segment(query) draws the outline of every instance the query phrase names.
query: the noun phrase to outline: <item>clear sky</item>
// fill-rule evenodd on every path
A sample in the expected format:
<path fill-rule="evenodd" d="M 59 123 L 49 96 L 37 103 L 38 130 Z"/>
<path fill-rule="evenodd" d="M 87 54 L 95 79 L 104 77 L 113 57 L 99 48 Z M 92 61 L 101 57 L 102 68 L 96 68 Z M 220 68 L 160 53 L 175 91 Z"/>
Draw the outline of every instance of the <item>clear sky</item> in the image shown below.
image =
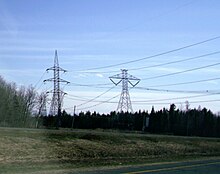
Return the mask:
<path fill-rule="evenodd" d="M 71 84 L 64 86 L 64 91 L 69 94 L 65 96 L 63 108 L 69 108 L 67 112 L 72 112 L 72 105 L 76 105 L 85 112 L 87 107 L 98 104 L 97 106 L 88 109 L 92 111 L 107 112 L 116 109 L 119 96 L 111 100 L 112 103 L 101 104 L 95 101 L 105 101 L 121 93 L 121 86 L 116 87 L 95 100 L 82 105 L 78 106 L 110 89 L 113 85 L 108 77 L 120 73 L 120 69 L 127 68 L 129 73 L 142 80 L 136 87 L 159 89 L 159 91 L 146 90 L 135 88 L 130 91 L 131 98 L 134 110 L 150 110 L 153 104 L 158 111 L 164 107 L 169 108 L 169 103 L 176 103 L 178 108 L 184 107 L 186 99 L 190 104 L 190 108 L 206 107 L 214 112 L 220 111 L 220 94 L 207 93 L 203 91 L 212 91 L 219 92 L 220 75 L 220 55 L 219 51 L 220 39 L 216 39 L 209 42 L 153 58 L 113 67 L 93 70 L 93 73 L 87 73 L 83 70 L 116 64 L 139 59 L 172 50 L 212 38 L 220 35 L 220 12 L 220 0 L 214 0 L 89 0 L 0 0 L 0 74 L 9 82 L 13 81 L 20 85 L 28 86 L 32 84 L 39 92 L 52 89 L 52 85 L 48 82 L 44 85 L 43 80 L 52 77 L 52 72 L 45 73 L 46 69 L 53 66 L 54 53 L 57 49 L 61 68 L 68 70 L 67 74 L 61 74 L 62 78 L 71 82 Z M 180 62 L 164 65 L 160 64 L 206 55 L 211 55 Z M 192 71 L 161 77 L 156 76 L 188 70 L 197 69 Z M 203 93 L 186 93 L 186 91 L 200 91 Z M 76 83 L 82 85 L 88 84 L 93 86 L 76 86 Z M 196 82 L 188 84 L 178 84 L 186 82 Z M 176 89 L 180 92 L 170 92 Z M 137 102 L 145 100 L 142 104 Z M 103 86 L 97 84 L 109 84 Z"/>

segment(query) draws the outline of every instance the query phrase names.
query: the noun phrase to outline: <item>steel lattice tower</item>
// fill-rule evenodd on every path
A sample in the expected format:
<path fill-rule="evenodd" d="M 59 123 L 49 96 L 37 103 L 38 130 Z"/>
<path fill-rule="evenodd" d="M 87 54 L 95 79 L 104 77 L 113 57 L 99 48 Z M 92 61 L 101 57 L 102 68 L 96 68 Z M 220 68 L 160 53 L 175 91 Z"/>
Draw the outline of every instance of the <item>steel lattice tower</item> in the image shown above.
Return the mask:
<path fill-rule="evenodd" d="M 49 71 L 49 70 L 53 71 L 54 75 L 54 77 L 49 79 L 44 80 L 44 82 L 48 81 L 53 82 L 53 85 L 54 87 L 52 91 L 50 91 L 52 94 L 51 106 L 50 107 L 49 115 L 55 116 L 56 114 L 58 117 L 57 125 L 59 128 L 60 122 L 59 124 L 60 120 L 61 113 L 62 101 L 63 97 L 65 94 L 60 88 L 60 83 L 66 83 L 68 84 L 69 82 L 60 78 L 60 72 L 68 72 L 60 67 L 59 66 L 57 50 L 55 50 L 54 66 L 50 68 L 49 68 L 45 71 Z"/>
<path fill-rule="evenodd" d="M 124 69 L 121 69 L 122 73 L 109 77 L 110 79 L 116 86 L 122 82 L 122 90 L 120 98 L 117 109 L 118 112 L 133 112 L 132 106 L 129 93 L 128 84 L 128 83 L 133 87 L 135 87 L 140 81 L 141 80 L 127 73 L 128 70 Z M 117 82 L 112 79 L 118 80 Z"/>

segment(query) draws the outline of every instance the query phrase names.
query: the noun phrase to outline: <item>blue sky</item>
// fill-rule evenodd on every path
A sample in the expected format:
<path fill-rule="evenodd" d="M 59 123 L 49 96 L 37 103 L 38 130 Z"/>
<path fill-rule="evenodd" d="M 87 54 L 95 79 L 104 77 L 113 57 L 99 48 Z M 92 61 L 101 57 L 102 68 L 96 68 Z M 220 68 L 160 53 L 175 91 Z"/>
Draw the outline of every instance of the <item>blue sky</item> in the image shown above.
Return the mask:
<path fill-rule="evenodd" d="M 108 77 L 120 73 L 120 69 L 126 68 L 130 74 L 142 79 L 204 66 L 220 62 L 219 54 L 212 55 L 189 61 L 139 70 L 128 70 L 135 68 L 154 65 L 194 57 L 219 51 L 220 38 L 215 40 L 183 50 L 146 60 L 105 69 L 98 69 L 93 73 L 85 73 L 85 70 L 134 60 L 164 52 L 188 45 L 218 36 L 220 29 L 219 21 L 220 15 L 219 11 L 220 5 L 219 0 L 184 0 L 180 1 L 172 0 L 57 0 L 50 1 L 39 0 L 0 0 L 0 75 L 10 82 L 15 82 L 19 85 L 36 85 L 39 92 L 52 89 L 50 83 L 43 84 L 42 80 L 52 77 L 52 72 L 44 73 L 46 69 L 53 66 L 54 52 L 57 48 L 61 67 L 69 71 L 65 74 L 61 74 L 62 78 L 76 84 L 110 84 L 104 88 L 86 87 L 71 85 L 65 86 L 64 90 L 70 95 L 65 96 L 63 108 L 67 108 L 79 105 L 85 101 L 97 96 L 109 89 L 112 85 Z M 141 90 L 137 88 L 130 91 L 131 98 L 134 110 L 142 109 L 150 110 L 153 104 L 157 110 L 164 107 L 168 108 L 170 103 L 177 103 L 177 107 L 184 106 L 184 102 L 188 100 L 191 108 L 201 106 L 206 107 L 216 112 L 220 111 L 220 101 L 212 102 L 196 103 L 197 101 L 220 100 L 220 95 L 209 95 L 201 97 L 192 97 L 200 94 L 161 92 Z M 219 77 L 219 65 L 171 76 L 146 80 L 141 80 L 137 87 L 148 87 L 153 86 L 157 89 L 202 91 L 219 89 L 220 80 L 215 80 L 184 85 L 158 87 L 161 85 L 210 79 Z M 118 96 L 112 102 L 89 108 L 101 112 L 108 112 L 117 108 Z M 120 86 L 118 86 L 96 100 L 103 101 L 107 100 L 121 93 Z M 81 106 L 82 109 L 97 104 L 97 102 L 91 102 Z M 152 100 L 147 103 L 141 104 L 135 103 L 141 100 Z M 182 100 L 173 99 L 182 96 Z M 158 101 L 165 102 L 158 105 Z M 72 113 L 72 108 L 67 110 Z"/>

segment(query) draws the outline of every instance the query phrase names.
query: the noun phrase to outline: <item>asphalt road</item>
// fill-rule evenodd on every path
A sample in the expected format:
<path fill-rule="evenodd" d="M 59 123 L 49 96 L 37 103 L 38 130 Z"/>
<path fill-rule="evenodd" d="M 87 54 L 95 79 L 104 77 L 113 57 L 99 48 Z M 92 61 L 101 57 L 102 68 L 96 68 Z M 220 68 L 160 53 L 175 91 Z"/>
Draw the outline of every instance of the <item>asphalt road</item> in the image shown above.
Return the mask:
<path fill-rule="evenodd" d="M 79 172 L 77 173 L 84 174 L 116 174 L 120 173 L 125 174 L 219 174 L 220 172 L 220 159 L 213 159 L 211 160 L 200 160 L 184 162 L 169 162 L 165 163 L 149 164 L 131 167 L 125 167 L 116 169 L 112 169 L 100 170 L 83 172 Z"/>

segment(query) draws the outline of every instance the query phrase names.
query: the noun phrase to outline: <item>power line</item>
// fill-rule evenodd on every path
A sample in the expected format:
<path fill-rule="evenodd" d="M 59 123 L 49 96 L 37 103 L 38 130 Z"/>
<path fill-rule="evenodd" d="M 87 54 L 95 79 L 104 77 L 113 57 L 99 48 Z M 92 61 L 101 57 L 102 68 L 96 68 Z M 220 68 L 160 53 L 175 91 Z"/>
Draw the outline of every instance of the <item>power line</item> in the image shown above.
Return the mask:
<path fill-rule="evenodd" d="M 90 97 L 93 97 L 91 96 L 80 96 L 69 94 L 67 94 L 69 95 L 65 97 L 71 100 L 78 101 L 87 101 L 94 99 Z M 102 101 L 98 100 L 95 100 L 95 99 L 92 101 L 90 102 L 103 102 L 103 99 Z M 104 99 L 109 99 L 109 97 L 101 97 Z"/>
<path fill-rule="evenodd" d="M 67 96 L 65 97 L 71 100 L 78 101 L 88 101 L 90 99 L 82 98 L 79 96 L 71 97 Z"/>
<path fill-rule="evenodd" d="M 54 86 L 52 85 L 46 88 L 44 88 L 46 89 L 42 91 L 48 91 Z"/>
<path fill-rule="evenodd" d="M 156 103 L 132 103 L 135 105 L 152 105 L 150 106 L 155 105 L 164 105 L 177 104 L 181 104 L 185 102 L 169 102 L 171 103 L 166 102 L 162 102 L 158 103 L 158 102 Z M 193 104 L 201 103 L 205 103 L 218 102 L 220 101 L 220 99 L 214 99 L 212 100 L 207 100 L 193 101 L 189 102 Z M 105 103 L 111 104 L 114 103 L 118 103 L 116 102 L 110 102 L 102 101 L 104 102 L 95 105 L 91 105 L 93 106 L 77 109 L 79 110 L 83 110 L 91 108 Z M 69 108 L 64 108 L 64 110 L 67 109 L 72 109 L 72 107 L 67 107 Z"/>
<path fill-rule="evenodd" d="M 178 48 L 168 51 L 160 53 L 150 56 L 149 56 L 142 58 L 134 60 L 124 62 L 110 65 L 97 67 L 96 68 L 92 68 L 83 70 L 80 71 L 88 71 L 100 69 L 104 69 L 118 66 L 128 64 L 137 62 L 149 59 L 160 56 L 175 52 L 185 49 L 199 45 L 216 40 L 220 38 L 220 36 L 218 36 L 205 40 L 198 42 L 188 45 Z"/>
<path fill-rule="evenodd" d="M 216 95 L 220 94 L 220 93 L 212 93 L 210 94 L 195 95 L 191 96 L 177 97 L 171 98 L 157 99 L 142 100 L 138 101 L 132 101 L 135 103 L 142 103 L 155 102 L 162 101 L 177 100 L 183 99 L 196 98 L 203 97 L 207 96 Z"/>
<path fill-rule="evenodd" d="M 214 55 L 219 54 L 220 54 L 220 51 L 215 51 L 217 52 L 214 52 L 202 55 L 189 58 L 179 60 L 167 62 L 168 63 L 163 63 L 155 65 L 147 66 L 136 68 L 129 69 L 129 71 L 132 70 L 130 71 L 134 70 L 138 70 L 150 68 L 159 67 L 161 66 L 173 64 L 183 62 L 197 59 L 205 57 Z"/>
<path fill-rule="evenodd" d="M 220 99 L 214 99 L 212 100 L 208 100 L 194 101 L 189 102 L 191 103 L 204 103 L 215 102 L 220 101 Z"/>
<path fill-rule="evenodd" d="M 107 88 L 105 89 L 109 88 L 106 86 L 112 86 L 112 84 L 110 83 L 104 83 L 100 84 L 102 83 L 98 84 L 86 84 L 72 83 L 72 82 L 67 85 L 72 86 L 86 87 L 101 88 Z"/>
<path fill-rule="evenodd" d="M 116 100 L 115 102 L 113 101 L 106 102 L 106 100 L 92 100 L 94 101 L 89 101 L 92 103 L 101 103 L 99 102 L 108 103 L 118 103 Z M 77 97 L 76 98 L 68 97 L 67 95 L 66 99 L 67 98 L 74 101 L 87 101 L 90 99 L 81 99 Z M 88 102 L 88 103 L 89 103 L 89 102 Z"/>
<path fill-rule="evenodd" d="M 39 83 L 43 81 L 42 80 L 44 76 L 46 73 L 46 71 L 45 71 L 37 82 L 34 86 L 35 89 Z"/>
<path fill-rule="evenodd" d="M 102 104 L 107 103 L 112 100 L 116 98 L 122 94 L 119 94 L 105 101 L 103 101 L 99 103 L 88 107 L 80 108 L 77 110 L 83 110 L 88 109 L 94 107 L 95 107 Z"/>
<path fill-rule="evenodd" d="M 147 87 L 159 87 L 174 86 L 183 85 L 187 84 L 191 84 L 205 82 L 215 80 L 220 80 L 220 78 L 211 78 L 209 79 L 204 79 L 195 81 L 191 81 L 178 83 L 164 84 L 165 85 L 160 84 L 162 85 L 153 85 Z"/>
<path fill-rule="evenodd" d="M 65 97 L 72 99 L 70 98 L 73 97 L 81 99 L 85 99 L 82 101 L 86 101 L 90 99 L 84 97 L 70 94 L 67 94 L 69 95 Z M 70 97 L 69 98 L 69 96 L 70 96 Z"/>
<path fill-rule="evenodd" d="M 180 90 L 174 90 L 162 89 L 158 89 L 143 87 L 136 87 L 136 89 L 145 90 L 150 91 L 163 92 L 167 92 L 182 93 L 214 93 L 218 90 L 213 91 L 215 90 L 209 90 L 195 91 Z"/>
<path fill-rule="evenodd" d="M 136 87 L 136 89 L 149 90 L 161 92 L 169 92 L 186 93 L 205 93 L 207 94 L 193 96 L 179 97 L 174 98 L 170 98 L 154 100 L 137 101 L 133 101 L 133 103 L 138 104 L 150 102 L 163 101 L 170 100 L 174 100 L 188 98 L 194 98 L 206 96 L 211 95 L 220 94 L 220 90 L 219 92 L 209 90 L 199 91 L 190 91 L 174 90 L 158 89 L 147 88 L 141 87 Z M 118 103 L 116 102 L 109 102 L 119 96 L 120 94 L 117 95 L 107 100 L 103 101 L 95 101 L 96 97 L 92 99 L 86 101 L 86 103 L 93 102 L 99 102 L 99 103 L 86 107 L 77 109 L 79 110 L 83 110 L 98 106 L 99 105 L 106 103 Z M 80 101 L 76 99 L 74 99 L 72 100 L 78 101 Z M 130 88 L 133 89 L 133 88 L 134 87 Z M 79 98 L 78 95 L 77 97 Z M 82 99 L 81 100 L 82 102 Z"/>
<path fill-rule="evenodd" d="M 170 76 L 184 73 L 198 70 L 203 69 L 210 67 L 211 67 L 215 66 L 220 65 L 220 61 L 219 63 L 212 64 L 204 66 L 199 67 L 186 70 L 172 73 L 162 75 L 156 76 L 145 78 L 141 79 L 144 80 L 149 80 L 159 78 Z"/>
<path fill-rule="evenodd" d="M 160 103 L 144 103 L 144 105 L 164 105 L 177 104 L 181 104 L 184 102 L 175 102 L 167 103 L 163 102 L 165 103 L 162 102 Z M 189 102 L 195 104 L 198 103 L 206 103 L 215 102 L 219 102 L 220 100 L 220 99 L 215 99 L 211 100 L 207 100 L 195 101 L 191 101 Z"/>
<path fill-rule="evenodd" d="M 154 65 L 146 66 L 135 68 L 130 68 L 129 71 L 132 71 L 145 69 L 157 67 L 164 66 L 164 65 L 168 65 L 177 63 L 184 62 L 197 59 L 209 56 L 216 55 L 216 54 L 220 54 L 220 51 L 216 51 L 216 52 L 209 53 L 202 55 L 197 56 L 184 59 L 174 61 L 166 62 L 167 63 L 162 63 Z M 98 72 L 84 72 L 87 73 L 103 73 L 101 74 L 110 73 L 119 72 L 115 70 L 115 71 L 100 72 L 96 71 Z"/>
<path fill-rule="evenodd" d="M 116 87 L 114 86 L 112 87 L 106 91 L 95 97 L 85 102 L 78 105 L 76 106 L 78 107 L 86 104 L 93 101 L 98 98 L 102 96 L 107 93 L 114 88 Z"/>
<path fill-rule="evenodd" d="M 151 104 L 150 102 L 142 102 L 134 101 L 133 104 L 136 105 L 141 105 L 139 104 L 148 105 L 168 105 L 166 104 L 170 105 L 172 103 L 177 104 L 181 104 L 184 102 L 168 102 L 170 103 L 166 102 L 167 103 L 163 102 L 158 103 L 157 101 L 164 101 L 172 99 L 178 99 L 191 98 L 202 97 L 202 95 L 198 96 L 190 96 L 184 97 L 174 98 L 155 100 L 151 100 Z M 95 102 L 99 102 L 99 103 L 88 107 L 77 109 L 79 110 L 83 110 L 91 108 L 105 103 L 105 104 L 107 103 L 109 104 L 116 103 L 118 102 L 111 102 L 109 101 L 119 96 L 118 94 L 117 96 L 113 96 L 115 97 L 108 99 L 110 100 L 102 101 L 92 101 Z M 192 101 L 189 103 L 203 103 L 216 102 L 220 101 L 220 99 L 215 99 L 211 100 L 206 100 Z M 156 102 L 157 103 L 152 103 L 152 101 Z M 66 108 L 64 109 L 68 109 L 70 108 Z M 215 93 L 218 94 L 220 93 Z M 213 95 L 215 94 L 210 94 Z"/>
<path fill-rule="evenodd" d="M 90 86 L 88 87 L 97 86 L 104 86 L 113 85 L 111 83 L 107 83 L 93 84 L 86 84 L 72 83 L 72 82 L 68 85 L 72 85 L 70 84 L 77 86 Z"/>
<path fill-rule="evenodd" d="M 35 90 L 38 91 L 44 84 L 45 83 L 40 83 L 42 84 Z"/>
<path fill-rule="evenodd" d="M 135 100 L 131 102 L 134 103 L 146 103 L 155 102 L 162 101 L 177 100 L 184 99 L 195 98 L 206 97 L 204 96 L 219 95 L 220 93 L 219 91 L 218 93 L 204 94 L 189 96 L 180 97 L 168 98 L 156 99 L 140 100 Z M 73 99 L 71 100 L 78 101 L 89 101 L 89 99 L 83 99 L 79 97 L 81 96 L 76 96 L 77 99 L 72 98 L 67 96 L 66 98 Z M 98 102 L 111 103 L 118 103 L 117 101 L 113 102 L 107 102 L 103 100 L 94 100 L 89 102 L 95 102 L 98 103 L 96 102 L 100 103 Z"/>

